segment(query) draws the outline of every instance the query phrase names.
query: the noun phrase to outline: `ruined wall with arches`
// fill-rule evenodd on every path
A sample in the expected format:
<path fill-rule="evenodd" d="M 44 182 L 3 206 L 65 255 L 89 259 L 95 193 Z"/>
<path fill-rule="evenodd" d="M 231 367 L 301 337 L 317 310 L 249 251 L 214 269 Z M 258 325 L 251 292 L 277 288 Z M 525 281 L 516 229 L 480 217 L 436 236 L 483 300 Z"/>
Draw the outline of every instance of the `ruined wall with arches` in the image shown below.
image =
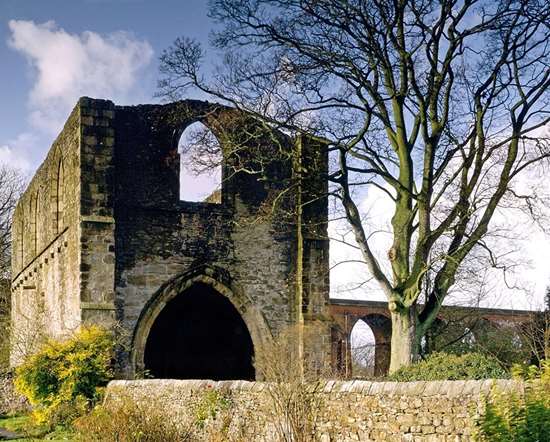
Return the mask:
<path fill-rule="evenodd" d="M 219 105 L 191 100 L 162 105 L 118 106 L 108 101 L 82 98 L 21 200 L 13 222 L 14 239 L 13 324 L 22 323 L 23 316 L 33 317 L 42 292 L 46 311 L 52 312 L 51 334 L 64 334 L 85 322 L 117 324 L 124 345 L 119 355 L 120 369 L 130 376 L 143 369 L 148 335 L 159 312 L 174 305 L 174 299 L 192 294 L 196 287 L 206 287 L 230 302 L 243 320 L 255 346 L 296 321 L 326 323 L 326 333 L 319 335 L 320 351 L 311 352 L 322 358 L 329 358 L 328 259 L 326 182 L 327 155 L 320 145 L 304 137 L 292 139 L 282 133 L 261 126 L 246 114 Z M 180 157 L 177 144 L 186 128 L 197 121 L 205 125 L 220 143 L 221 184 L 216 197 L 197 202 L 180 199 Z M 180 330 L 173 335 L 190 336 L 186 330 Z M 215 321 L 205 310 L 203 319 Z M 189 321 L 203 320 L 195 314 Z"/>
<path fill-rule="evenodd" d="M 78 223 L 80 207 L 79 182 L 81 128 L 80 123 L 80 113 L 75 109 L 68 119 L 62 132 L 55 141 L 45 160 L 36 173 L 16 207 L 12 227 L 12 308 L 13 326 L 12 361 L 16 361 L 34 349 L 44 336 L 59 336 L 78 325 L 80 320 L 79 279 L 79 242 Z"/>

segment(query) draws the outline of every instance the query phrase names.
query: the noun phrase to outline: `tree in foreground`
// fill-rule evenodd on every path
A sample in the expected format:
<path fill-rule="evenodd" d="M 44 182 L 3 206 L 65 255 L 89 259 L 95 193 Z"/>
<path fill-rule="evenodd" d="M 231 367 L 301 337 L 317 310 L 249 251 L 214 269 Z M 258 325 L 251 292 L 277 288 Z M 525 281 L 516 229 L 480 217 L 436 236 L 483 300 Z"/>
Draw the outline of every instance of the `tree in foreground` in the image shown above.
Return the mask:
<path fill-rule="evenodd" d="M 526 207 L 536 216 L 536 194 L 517 189 L 518 176 L 536 167 L 549 156 L 550 6 L 544 0 L 346 0 L 212 0 L 209 14 L 221 25 L 213 35 L 212 46 L 225 53 L 223 64 L 210 75 L 204 74 L 205 53 L 196 42 L 181 37 L 161 57 L 161 96 L 179 98 L 191 88 L 255 115 L 259 120 L 288 133 L 312 133 L 329 146 L 332 163 L 327 179 L 353 234 L 367 269 L 365 279 L 374 278 L 387 297 L 392 323 L 390 372 L 416 359 L 421 341 L 469 257 L 496 265 L 496 255 L 487 245 L 487 236 L 494 232 L 494 219 L 500 207 Z M 365 221 L 359 204 L 369 186 L 378 188 L 392 203 L 391 246 L 382 253 L 374 246 L 371 226 Z"/>

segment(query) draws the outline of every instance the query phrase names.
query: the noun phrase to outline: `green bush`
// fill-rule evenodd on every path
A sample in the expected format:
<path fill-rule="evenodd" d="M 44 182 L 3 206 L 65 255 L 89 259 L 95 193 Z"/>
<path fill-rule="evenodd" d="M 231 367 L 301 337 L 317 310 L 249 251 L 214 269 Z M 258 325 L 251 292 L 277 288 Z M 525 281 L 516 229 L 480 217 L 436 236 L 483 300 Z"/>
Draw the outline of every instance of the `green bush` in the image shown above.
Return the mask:
<path fill-rule="evenodd" d="M 550 442 L 550 363 L 544 361 L 541 369 L 515 370 L 527 378 L 525 384 L 525 392 L 523 396 L 500 391 L 495 389 L 484 402 L 485 412 L 476 423 L 475 439 L 479 441 L 504 442 Z"/>
<path fill-rule="evenodd" d="M 456 313 L 454 317 L 452 316 L 443 321 L 439 321 L 433 324 L 426 334 L 426 339 L 424 349 L 424 354 L 440 351 L 460 355 L 468 353 L 479 353 L 496 358 L 506 370 L 515 364 L 527 362 L 531 355 L 532 347 L 526 333 L 519 328 L 517 324 L 496 324 L 482 319 L 474 314 L 464 319 L 463 313 Z"/>
<path fill-rule="evenodd" d="M 400 369 L 389 376 L 389 380 L 402 382 L 409 381 L 455 380 L 481 379 L 496 378 L 508 378 L 509 376 L 507 372 L 496 359 L 479 353 L 468 353 L 461 355 L 450 354 L 439 352 L 430 354 L 425 360 L 421 361 Z"/>
<path fill-rule="evenodd" d="M 35 408 L 33 414 L 38 423 L 45 423 L 51 425 L 68 422 L 85 412 L 100 399 L 102 389 L 112 377 L 111 363 L 113 354 L 114 342 L 111 333 L 97 326 L 84 327 L 72 337 L 64 341 L 48 340 L 40 351 L 27 359 L 16 371 L 15 385 L 17 390 L 26 397 Z"/>
<path fill-rule="evenodd" d="M 230 391 L 222 392 L 215 390 L 206 390 L 203 394 L 200 401 L 197 404 L 194 411 L 197 428 L 204 429 L 208 420 L 215 420 L 220 416 L 227 417 L 227 412 L 229 412 L 233 406 L 233 402 Z"/>

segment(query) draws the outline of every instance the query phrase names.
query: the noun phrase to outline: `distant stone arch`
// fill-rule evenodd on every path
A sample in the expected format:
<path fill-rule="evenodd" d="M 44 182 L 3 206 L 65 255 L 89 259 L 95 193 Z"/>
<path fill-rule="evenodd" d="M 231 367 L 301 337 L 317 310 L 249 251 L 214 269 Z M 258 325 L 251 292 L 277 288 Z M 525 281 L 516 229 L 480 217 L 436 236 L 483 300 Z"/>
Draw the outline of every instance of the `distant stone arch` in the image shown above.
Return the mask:
<path fill-rule="evenodd" d="M 386 316 L 378 314 L 369 314 L 358 318 L 369 326 L 374 336 L 374 376 L 381 376 L 387 373 L 389 368 L 391 350 L 390 346 L 391 342 L 391 320 Z"/>
<path fill-rule="evenodd" d="M 350 333 L 351 368 L 352 375 L 355 377 L 369 377 L 374 375 L 376 340 L 373 332 L 370 326 L 364 322 L 360 317 L 352 327 Z"/>
<path fill-rule="evenodd" d="M 352 360 L 355 356 L 351 341 L 351 335 L 357 323 L 361 321 L 368 326 L 374 338 L 373 349 L 373 367 L 371 367 L 372 375 L 379 376 L 385 375 L 389 368 L 391 349 L 391 320 L 386 315 L 375 313 L 371 313 L 364 315 L 358 315 L 354 314 L 348 315 L 334 316 L 334 321 L 332 329 L 332 349 L 333 365 L 340 374 L 345 377 L 351 377 L 357 374 L 353 373 L 352 364 Z"/>

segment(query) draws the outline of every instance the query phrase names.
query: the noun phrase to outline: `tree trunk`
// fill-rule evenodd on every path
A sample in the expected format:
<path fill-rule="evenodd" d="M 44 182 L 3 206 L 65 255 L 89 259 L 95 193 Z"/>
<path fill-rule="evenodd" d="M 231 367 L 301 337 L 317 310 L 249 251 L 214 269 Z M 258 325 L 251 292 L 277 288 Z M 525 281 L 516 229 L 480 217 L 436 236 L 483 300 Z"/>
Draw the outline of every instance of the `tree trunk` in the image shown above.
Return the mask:
<path fill-rule="evenodd" d="M 409 365 L 418 359 L 420 344 L 420 337 L 418 333 L 417 326 L 416 310 L 414 306 L 412 307 L 403 307 L 398 310 L 391 311 L 392 330 L 391 339 L 391 357 L 389 371 L 390 374 L 402 367 Z"/>

